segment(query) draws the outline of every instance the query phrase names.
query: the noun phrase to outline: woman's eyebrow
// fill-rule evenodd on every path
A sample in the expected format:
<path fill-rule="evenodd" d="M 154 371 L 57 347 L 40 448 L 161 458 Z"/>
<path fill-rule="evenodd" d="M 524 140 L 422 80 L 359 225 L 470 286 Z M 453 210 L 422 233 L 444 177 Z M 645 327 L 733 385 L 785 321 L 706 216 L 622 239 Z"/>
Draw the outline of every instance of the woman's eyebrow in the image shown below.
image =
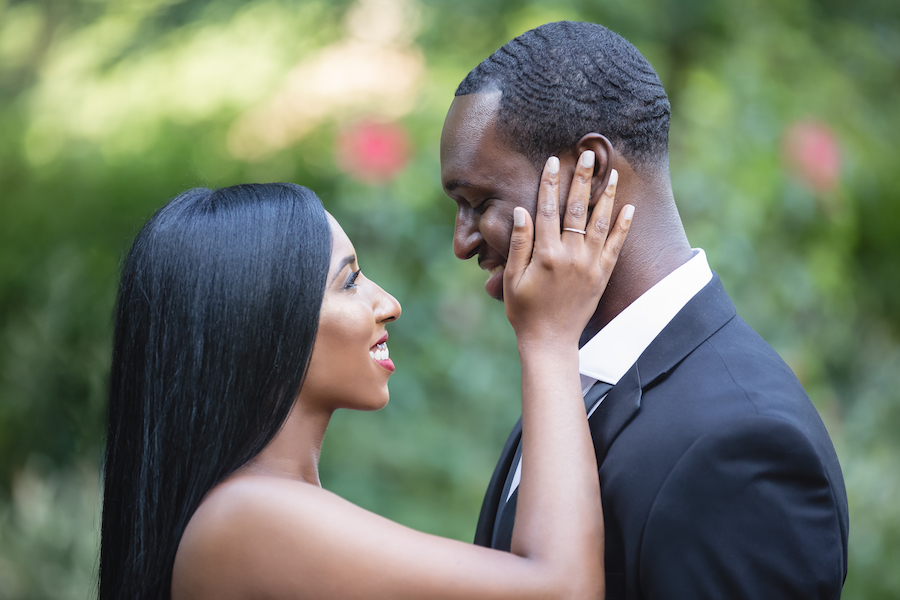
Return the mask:
<path fill-rule="evenodd" d="M 327 284 L 330 285 L 334 282 L 346 266 L 349 264 L 356 262 L 356 255 L 348 255 L 342 258 L 334 275 Z"/>

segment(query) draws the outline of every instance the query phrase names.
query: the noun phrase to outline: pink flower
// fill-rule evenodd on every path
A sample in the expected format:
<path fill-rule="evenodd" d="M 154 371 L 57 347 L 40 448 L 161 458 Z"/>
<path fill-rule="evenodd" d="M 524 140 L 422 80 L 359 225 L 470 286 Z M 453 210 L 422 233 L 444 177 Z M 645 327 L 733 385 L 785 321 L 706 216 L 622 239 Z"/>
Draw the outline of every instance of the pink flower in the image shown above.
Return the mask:
<path fill-rule="evenodd" d="M 409 160 L 410 143 L 406 131 L 397 123 L 382 123 L 371 121 L 364 121 L 344 129 L 339 135 L 336 142 L 336 157 L 339 168 L 350 176 L 368 183 L 381 183 L 389 180 L 402 170 Z"/>
<path fill-rule="evenodd" d="M 816 192 L 826 192 L 835 188 L 840 176 L 841 159 L 838 143 L 834 134 L 825 124 L 811 120 L 795 122 L 786 129 L 782 151 L 787 166 L 801 180 Z"/>

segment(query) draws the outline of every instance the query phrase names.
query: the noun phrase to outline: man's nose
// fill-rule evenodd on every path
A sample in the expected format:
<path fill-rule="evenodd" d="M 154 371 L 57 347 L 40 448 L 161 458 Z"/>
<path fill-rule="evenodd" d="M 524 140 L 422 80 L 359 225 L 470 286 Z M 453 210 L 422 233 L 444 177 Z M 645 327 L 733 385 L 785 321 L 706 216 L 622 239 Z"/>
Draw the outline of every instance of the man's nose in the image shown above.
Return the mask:
<path fill-rule="evenodd" d="M 463 211 L 458 211 L 455 224 L 453 243 L 453 250 L 458 259 L 465 260 L 471 258 L 476 254 L 483 239 L 478 228 L 476 220 L 471 213 L 467 214 Z"/>

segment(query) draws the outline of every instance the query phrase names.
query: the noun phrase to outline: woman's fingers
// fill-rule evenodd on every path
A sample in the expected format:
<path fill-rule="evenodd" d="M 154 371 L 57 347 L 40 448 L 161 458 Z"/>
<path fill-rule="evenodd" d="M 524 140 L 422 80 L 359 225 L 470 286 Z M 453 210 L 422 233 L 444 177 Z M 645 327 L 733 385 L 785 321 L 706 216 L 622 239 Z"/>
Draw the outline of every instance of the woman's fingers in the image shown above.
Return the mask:
<path fill-rule="evenodd" d="M 586 241 L 593 249 L 602 248 L 607 238 L 612 220 L 612 212 L 615 200 L 618 178 L 618 171 L 612 168 L 609 178 L 608 185 L 602 193 L 600 199 L 594 207 L 591 215 L 589 224 L 586 227 Z"/>
<path fill-rule="evenodd" d="M 592 211 L 589 207 L 589 202 L 595 157 L 593 151 L 585 151 L 579 159 L 573 176 L 561 233 L 559 227 L 559 159 L 551 156 L 545 165 L 540 184 L 536 214 L 534 222 L 523 207 L 514 208 L 514 224 L 504 278 L 504 285 L 517 287 L 536 254 L 546 262 L 560 251 L 571 252 L 596 265 L 598 252 L 602 268 L 610 270 L 616 261 L 629 229 L 634 208 L 628 205 L 621 210 L 614 229 L 610 230 L 619 174 L 615 169 L 611 171 L 608 184 Z M 581 248 L 589 249 L 592 259 L 578 251 L 580 241 L 584 243 Z"/>
<path fill-rule="evenodd" d="M 629 205 L 620 214 L 615 226 L 610 225 L 617 184 L 617 173 L 610 174 L 610 183 L 592 212 L 589 208 L 594 159 L 593 153 L 585 153 L 577 162 L 570 189 L 569 202 L 560 228 L 559 187 L 559 160 L 554 157 L 548 159 L 541 177 L 536 212 L 533 220 L 526 209 L 517 206 L 513 212 L 513 227 L 504 278 L 504 299 L 507 315 L 520 341 L 535 334 L 540 339 L 557 335 L 562 339 L 578 339 L 608 281 L 630 227 L 633 208 Z"/>
<path fill-rule="evenodd" d="M 563 220 L 562 239 L 573 238 L 583 235 L 588 219 L 590 195 L 595 159 L 595 155 L 593 151 L 588 150 L 582 153 L 577 163 L 567 199 L 566 208 Z"/>
<path fill-rule="evenodd" d="M 609 277 L 617 261 L 631 225 L 634 211 L 634 206 L 629 204 L 623 207 L 618 216 L 616 224 L 606 239 L 600 259 L 601 270 Z"/>
<path fill-rule="evenodd" d="M 538 201 L 534 226 L 535 230 L 535 246 L 549 248 L 554 242 L 558 244 L 559 236 L 559 173 L 560 163 L 558 157 L 552 156 L 546 162 L 538 194 Z"/>
<path fill-rule="evenodd" d="M 617 188 L 618 178 L 618 173 L 614 168 L 610 174 L 608 184 L 594 208 L 590 218 L 585 238 L 586 244 L 591 250 L 591 254 L 601 253 L 599 262 L 601 270 L 608 278 L 615 265 L 631 225 L 634 209 L 632 205 L 625 205 L 619 213 L 615 226 L 611 229 L 611 220 Z"/>
<path fill-rule="evenodd" d="M 547 160 L 542 176 L 538 196 L 538 203 L 535 223 L 524 207 L 515 207 L 513 214 L 513 228 L 504 276 L 504 298 L 508 290 L 517 288 L 527 268 L 531 262 L 535 247 L 543 244 L 545 251 L 553 244 L 552 236 L 556 236 L 556 244 L 559 238 L 558 222 L 558 184 L 559 162 L 558 157 L 551 157 Z"/>
<path fill-rule="evenodd" d="M 510 244 L 507 262 L 504 272 L 504 297 L 509 297 L 508 288 L 515 289 L 527 267 L 531 262 L 534 244 L 534 233 L 531 218 L 527 210 L 522 207 L 515 207 L 513 214 L 513 230 L 510 240 Z"/>

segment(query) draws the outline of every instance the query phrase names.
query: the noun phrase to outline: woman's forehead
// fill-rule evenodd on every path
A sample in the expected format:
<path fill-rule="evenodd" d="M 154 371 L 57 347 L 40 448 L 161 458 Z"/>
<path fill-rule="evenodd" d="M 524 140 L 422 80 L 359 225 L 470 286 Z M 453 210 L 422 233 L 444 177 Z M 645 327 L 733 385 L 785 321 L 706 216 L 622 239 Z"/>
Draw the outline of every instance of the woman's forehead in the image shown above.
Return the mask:
<path fill-rule="evenodd" d="M 353 245 L 341 226 L 335 218 L 331 214 L 326 211 L 326 213 L 331 230 L 332 236 L 332 264 L 348 255 L 355 253 Z"/>

